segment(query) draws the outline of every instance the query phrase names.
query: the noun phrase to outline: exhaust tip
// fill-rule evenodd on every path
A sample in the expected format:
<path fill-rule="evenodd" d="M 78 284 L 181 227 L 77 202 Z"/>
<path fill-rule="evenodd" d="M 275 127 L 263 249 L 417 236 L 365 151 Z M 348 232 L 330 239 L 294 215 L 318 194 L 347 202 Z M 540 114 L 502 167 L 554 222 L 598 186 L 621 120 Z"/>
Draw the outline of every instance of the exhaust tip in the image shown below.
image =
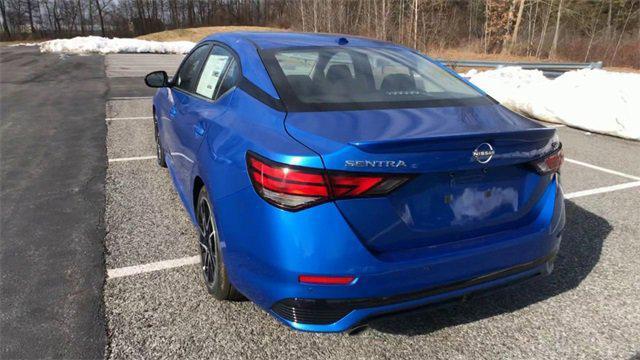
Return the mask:
<path fill-rule="evenodd" d="M 347 335 L 350 336 L 356 336 L 364 332 L 370 326 L 367 324 L 360 324 L 347 330 Z"/>

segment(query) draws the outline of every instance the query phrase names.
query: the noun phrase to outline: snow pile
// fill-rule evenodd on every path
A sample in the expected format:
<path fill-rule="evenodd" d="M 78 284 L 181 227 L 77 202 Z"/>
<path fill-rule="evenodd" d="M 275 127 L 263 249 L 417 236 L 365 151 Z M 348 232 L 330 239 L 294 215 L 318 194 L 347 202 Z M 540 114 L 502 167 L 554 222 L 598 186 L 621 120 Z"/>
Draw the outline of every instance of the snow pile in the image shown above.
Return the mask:
<path fill-rule="evenodd" d="M 103 54 L 112 53 L 167 53 L 180 54 L 189 52 L 196 43 L 185 41 L 161 42 L 136 39 L 120 38 L 105 38 L 97 36 L 87 36 L 85 37 L 77 37 L 70 39 L 58 39 L 44 42 L 39 45 L 42 52 L 58 52 L 82 54 L 89 53 L 99 53 Z"/>
<path fill-rule="evenodd" d="M 472 70 L 462 75 L 510 109 L 540 120 L 564 124 L 590 131 L 636 140 L 640 140 L 640 74 L 611 72 L 597 69 L 589 69 L 567 72 L 555 79 L 548 79 L 539 70 L 526 70 L 516 67 L 507 67 L 483 72 Z"/>

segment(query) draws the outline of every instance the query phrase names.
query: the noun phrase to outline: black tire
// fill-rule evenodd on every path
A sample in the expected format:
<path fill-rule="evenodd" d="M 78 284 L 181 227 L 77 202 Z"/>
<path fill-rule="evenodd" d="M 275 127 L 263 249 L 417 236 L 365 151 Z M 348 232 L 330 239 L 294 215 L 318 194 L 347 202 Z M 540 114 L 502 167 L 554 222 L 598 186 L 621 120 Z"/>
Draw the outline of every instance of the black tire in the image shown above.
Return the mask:
<path fill-rule="evenodd" d="M 207 291 L 219 300 L 230 300 L 234 301 L 243 300 L 244 298 L 233 286 L 229 281 L 225 265 L 220 251 L 219 240 L 216 222 L 213 214 L 211 205 L 206 188 L 203 186 L 199 193 L 196 208 L 196 214 L 199 226 L 199 249 L 204 281 Z"/>
<path fill-rule="evenodd" d="M 157 162 L 160 167 L 166 168 L 167 166 L 165 159 L 165 153 L 163 148 L 161 144 L 160 135 L 159 137 L 158 123 L 156 117 L 155 110 L 153 115 L 154 123 L 154 133 L 156 145 L 156 148 Z"/>

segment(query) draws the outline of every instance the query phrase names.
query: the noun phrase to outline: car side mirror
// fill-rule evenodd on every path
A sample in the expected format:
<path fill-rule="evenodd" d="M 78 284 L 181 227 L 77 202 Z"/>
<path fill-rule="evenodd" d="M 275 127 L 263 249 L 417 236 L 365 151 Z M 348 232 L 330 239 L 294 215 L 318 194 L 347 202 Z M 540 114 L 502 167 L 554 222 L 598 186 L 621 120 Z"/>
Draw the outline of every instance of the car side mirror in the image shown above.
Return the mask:
<path fill-rule="evenodd" d="M 145 81 L 146 85 L 150 87 L 155 88 L 169 87 L 170 85 L 167 73 L 164 71 L 155 71 L 150 73 L 145 76 Z"/>

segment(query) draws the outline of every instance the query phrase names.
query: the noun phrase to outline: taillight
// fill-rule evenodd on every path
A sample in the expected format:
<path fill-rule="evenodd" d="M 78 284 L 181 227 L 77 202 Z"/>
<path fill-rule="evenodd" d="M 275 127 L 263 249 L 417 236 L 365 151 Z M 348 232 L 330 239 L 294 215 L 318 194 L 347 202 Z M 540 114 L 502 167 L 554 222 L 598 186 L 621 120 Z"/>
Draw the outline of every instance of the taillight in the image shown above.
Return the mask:
<path fill-rule="evenodd" d="M 278 207 L 289 210 L 298 210 L 332 200 L 361 197 L 380 196 L 386 195 L 397 188 L 412 177 L 408 175 L 369 174 L 327 171 L 311 168 L 287 165 L 269 160 L 251 153 L 247 153 L 247 165 L 250 178 L 257 193 L 267 201 Z"/>
<path fill-rule="evenodd" d="M 537 172 L 542 175 L 551 173 L 558 172 L 562 165 L 564 160 L 564 154 L 563 156 L 562 146 L 560 148 L 540 159 L 536 160 L 531 163 Z"/>

